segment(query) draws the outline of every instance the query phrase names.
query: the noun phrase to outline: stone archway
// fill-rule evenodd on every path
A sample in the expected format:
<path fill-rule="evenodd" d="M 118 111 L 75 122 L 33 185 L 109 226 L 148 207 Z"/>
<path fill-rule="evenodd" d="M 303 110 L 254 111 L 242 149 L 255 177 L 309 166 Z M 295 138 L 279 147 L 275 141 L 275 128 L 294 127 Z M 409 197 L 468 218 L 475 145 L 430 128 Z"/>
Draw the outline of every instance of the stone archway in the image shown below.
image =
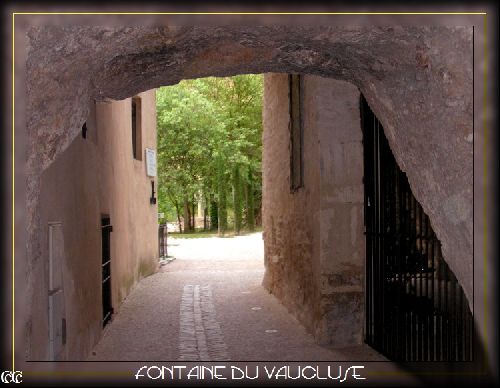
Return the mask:
<path fill-rule="evenodd" d="M 39 241 L 39 197 L 40 175 L 71 142 L 78 133 L 88 114 L 88 102 L 93 99 L 122 99 L 158 86 L 173 84 L 183 79 L 215 75 L 222 76 L 246 73 L 280 72 L 301 73 L 335 78 L 353 83 L 359 88 L 382 123 L 398 164 L 407 173 L 413 192 L 430 218 L 443 247 L 443 254 L 462 285 L 470 304 L 472 300 L 472 268 L 473 246 L 472 201 L 472 88 L 472 30 L 468 28 L 428 27 L 351 28 L 341 27 L 263 27 L 163 27 L 155 28 L 45 27 L 32 29 L 29 34 L 30 46 L 27 61 L 27 89 L 28 179 L 27 208 L 29 221 L 27 255 L 32 261 L 40 256 Z"/>

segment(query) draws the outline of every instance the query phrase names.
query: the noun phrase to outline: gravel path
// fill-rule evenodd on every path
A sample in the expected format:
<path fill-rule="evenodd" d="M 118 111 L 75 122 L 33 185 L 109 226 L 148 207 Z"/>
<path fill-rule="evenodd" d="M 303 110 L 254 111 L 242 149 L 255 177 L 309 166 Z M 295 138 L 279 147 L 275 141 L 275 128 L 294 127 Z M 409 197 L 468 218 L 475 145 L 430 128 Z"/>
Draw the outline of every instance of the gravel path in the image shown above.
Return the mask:
<path fill-rule="evenodd" d="M 262 233 L 256 233 L 251 235 L 229 238 L 169 239 L 168 253 L 177 259 L 162 267 L 159 272 L 141 281 L 130 294 L 105 330 L 104 334 L 89 360 L 157 361 L 222 360 L 241 361 L 299 361 L 384 360 L 384 358 L 367 346 L 335 350 L 319 346 L 298 322 L 275 297 L 269 294 L 261 285 L 264 270 Z"/>

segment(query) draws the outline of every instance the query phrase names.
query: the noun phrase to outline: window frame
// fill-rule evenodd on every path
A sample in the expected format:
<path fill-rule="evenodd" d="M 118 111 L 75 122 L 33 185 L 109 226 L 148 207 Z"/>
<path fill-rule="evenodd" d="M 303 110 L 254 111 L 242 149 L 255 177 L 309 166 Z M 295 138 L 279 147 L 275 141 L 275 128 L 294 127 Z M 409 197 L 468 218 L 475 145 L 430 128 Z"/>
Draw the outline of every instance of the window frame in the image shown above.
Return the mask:
<path fill-rule="evenodd" d="M 303 77 L 299 74 L 288 74 L 288 81 L 289 113 L 290 156 L 290 189 L 291 193 L 295 193 L 300 189 L 304 187 L 303 147 Z"/>
<path fill-rule="evenodd" d="M 135 96 L 131 98 L 131 125 L 132 147 L 132 152 L 134 160 L 143 161 L 142 152 L 142 101 L 139 96 Z"/>

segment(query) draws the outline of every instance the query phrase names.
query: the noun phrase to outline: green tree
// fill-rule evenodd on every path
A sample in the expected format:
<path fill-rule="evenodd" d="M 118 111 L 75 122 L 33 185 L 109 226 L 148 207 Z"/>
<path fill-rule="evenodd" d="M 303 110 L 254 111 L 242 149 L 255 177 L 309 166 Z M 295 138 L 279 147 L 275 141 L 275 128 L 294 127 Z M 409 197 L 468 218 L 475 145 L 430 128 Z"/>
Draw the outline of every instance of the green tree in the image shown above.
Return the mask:
<path fill-rule="evenodd" d="M 186 213 L 183 218 L 188 229 L 190 223 L 186 221 L 194 216 L 195 197 L 206 198 L 205 203 L 210 203 L 211 227 L 217 227 L 220 235 L 224 235 L 228 227 L 228 209 L 234 214 L 235 232 L 239 233 L 244 223 L 251 231 L 255 224 L 255 204 L 260 202 L 258 198 L 261 182 L 262 90 L 263 80 L 261 75 L 244 75 L 225 78 L 207 78 L 181 82 L 175 86 L 160 88 L 157 93 L 158 141 L 159 200 L 160 208 L 170 208 L 169 216 L 174 212 L 180 221 L 182 210 Z M 228 203 L 227 196 L 231 191 L 234 199 Z"/>
<path fill-rule="evenodd" d="M 249 172 L 247 184 L 245 188 L 246 212 L 246 222 L 248 230 L 252 232 L 255 230 L 255 197 L 253 179 L 252 172 Z"/>
<path fill-rule="evenodd" d="M 158 162 L 158 176 L 160 187 L 160 202 L 168 202 L 174 207 L 179 221 L 181 210 L 184 210 L 184 231 L 190 231 L 190 210 L 196 193 L 202 188 L 203 178 L 206 174 L 207 165 L 210 157 L 210 144 L 205 134 L 218 124 L 217 118 L 209 113 L 215 110 L 209 100 L 195 90 L 190 90 L 181 84 L 176 87 L 166 88 L 160 88 L 157 93 Z"/>
<path fill-rule="evenodd" d="M 234 229 L 236 235 L 240 234 L 241 229 L 242 215 L 243 210 L 242 197 L 242 185 L 240 171 L 240 167 L 235 164 L 233 172 L 233 179 L 232 183 L 233 187 L 233 200 L 234 222 Z"/>

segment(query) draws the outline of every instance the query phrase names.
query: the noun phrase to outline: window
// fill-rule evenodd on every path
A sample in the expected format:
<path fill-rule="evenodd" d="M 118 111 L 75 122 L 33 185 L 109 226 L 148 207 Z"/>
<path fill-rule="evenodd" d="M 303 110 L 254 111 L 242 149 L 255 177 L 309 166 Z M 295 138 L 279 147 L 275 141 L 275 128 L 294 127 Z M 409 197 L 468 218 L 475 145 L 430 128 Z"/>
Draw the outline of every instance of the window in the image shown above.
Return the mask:
<path fill-rule="evenodd" d="M 141 99 L 138 97 L 133 97 L 131 101 L 131 118 L 132 140 L 132 147 L 133 157 L 138 160 L 142 160 L 142 144 L 141 105 Z"/>
<path fill-rule="evenodd" d="M 303 134 L 301 98 L 302 84 L 301 76 L 296 74 L 289 74 L 289 100 L 290 120 L 289 124 L 290 134 L 290 179 L 291 191 L 294 192 L 303 186 Z"/>

